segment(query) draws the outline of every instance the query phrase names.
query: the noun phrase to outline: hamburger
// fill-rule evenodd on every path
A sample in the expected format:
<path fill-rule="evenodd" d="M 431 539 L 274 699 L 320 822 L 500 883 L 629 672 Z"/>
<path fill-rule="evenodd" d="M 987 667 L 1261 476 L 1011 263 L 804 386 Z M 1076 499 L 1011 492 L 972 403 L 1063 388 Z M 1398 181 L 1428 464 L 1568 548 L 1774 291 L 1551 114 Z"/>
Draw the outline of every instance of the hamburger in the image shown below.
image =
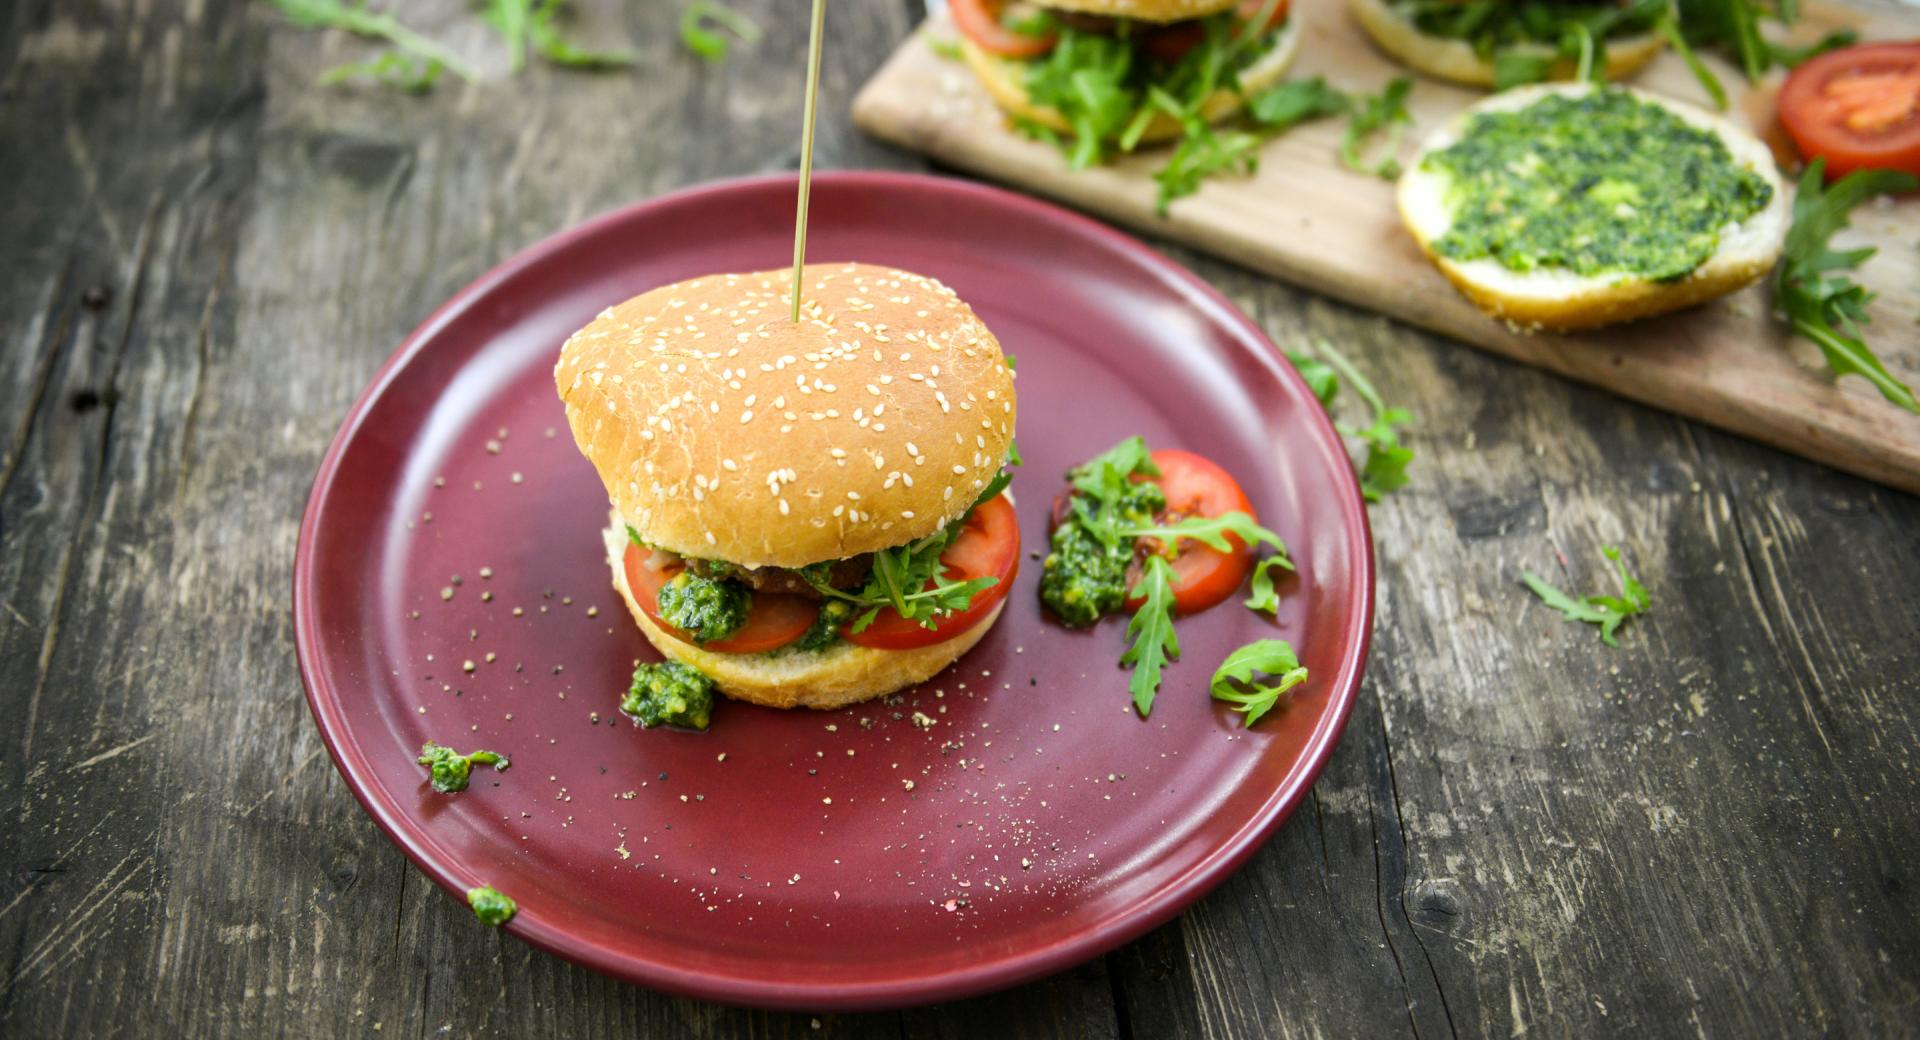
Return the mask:
<path fill-rule="evenodd" d="M 1659 20 L 1672 13 L 1672 0 L 1463 0 L 1349 0 L 1352 13 L 1379 48 L 1397 60 L 1426 75 L 1471 86 L 1501 89 L 1536 82 L 1577 78 L 1584 58 L 1609 81 L 1628 77 L 1652 60 L 1663 46 Z"/>
<path fill-rule="evenodd" d="M 950 0 L 965 61 L 1019 128 L 1035 136 L 1061 137 L 1075 169 L 1097 164 L 1112 146 L 1130 150 L 1140 143 L 1207 140 L 1209 127 L 1239 112 L 1247 96 L 1279 81 L 1297 50 L 1299 35 L 1286 0 L 1048 0 L 1044 3 L 1004 3 L 999 0 Z"/>
<path fill-rule="evenodd" d="M 978 643 L 996 620 L 1019 563 L 1019 533 L 1005 485 L 1016 414 L 1012 371 L 993 334 L 952 290 L 934 279 L 887 267 L 849 263 L 806 268 L 800 322 L 789 320 L 791 270 L 712 275 L 654 289 L 605 311 L 564 343 L 554 375 L 574 439 L 606 486 L 612 510 L 603 537 L 615 586 L 645 637 L 671 661 L 697 671 L 727 696 L 772 707 L 829 709 L 887 694 L 933 676 Z"/>

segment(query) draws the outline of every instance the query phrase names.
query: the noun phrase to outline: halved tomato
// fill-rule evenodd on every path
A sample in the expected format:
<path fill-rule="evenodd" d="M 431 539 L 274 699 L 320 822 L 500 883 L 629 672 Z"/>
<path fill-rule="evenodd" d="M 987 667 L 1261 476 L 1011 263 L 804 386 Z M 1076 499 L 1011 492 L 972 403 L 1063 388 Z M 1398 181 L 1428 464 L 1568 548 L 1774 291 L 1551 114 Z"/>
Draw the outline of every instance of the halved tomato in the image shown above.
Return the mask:
<path fill-rule="evenodd" d="M 1257 519 L 1250 501 L 1236 480 L 1218 465 L 1200 455 L 1174 448 L 1152 451 L 1151 458 L 1162 474 L 1156 479 L 1167 498 L 1163 521 L 1195 516 L 1213 517 L 1237 510 Z M 1223 552 L 1184 538 L 1175 548 L 1173 589 L 1176 613 L 1188 614 L 1207 609 L 1233 596 L 1253 566 L 1253 554 L 1236 536 L 1228 535 L 1234 551 Z M 1129 572 L 1128 583 L 1130 590 L 1140 575 L 1137 562 Z M 1129 598 L 1127 608 L 1132 611 L 1142 606 L 1143 599 Z"/>
<path fill-rule="evenodd" d="M 810 628 L 818 615 L 819 604 L 804 597 L 781 594 L 754 593 L 744 626 L 725 639 L 698 644 L 685 632 L 668 624 L 659 614 L 658 599 L 660 588 L 686 568 L 684 561 L 674 554 L 654 551 L 630 543 L 623 558 L 626 579 L 634 598 L 653 622 L 680 640 L 711 651 L 730 653 L 751 653 L 772 650 L 797 640 Z"/>
<path fill-rule="evenodd" d="M 1781 86 L 1778 102 L 1781 121 L 1806 159 L 1827 158 L 1826 175 L 1830 181 L 1860 168 L 1900 169 L 1920 176 L 1920 41 L 1860 45 L 1829 52 L 1801 64 Z"/>
<path fill-rule="evenodd" d="M 949 7 L 959 31 L 983 51 L 997 56 L 1016 59 L 1035 58 L 1051 52 L 1057 41 L 1056 35 L 1032 36 L 1013 31 L 1001 23 L 1000 14 L 1003 4 L 997 0 L 951 0 Z"/>
<path fill-rule="evenodd" d="M 1003 494 L 975 508 L 956 539 L 941 556 L 947 577 L 958 582 L 991 576 L 998 581 L 974 595 L 967 609 L 939 619 L 935 629 L 924 628 L 919 622 L 903 618 L 892 607 L 882 609 L 870 625 L 858 633 L 850 632 L 851 625 L 841 631 L 844 638 L 858 646 L 898 650 L 929 646 L 960 635 L 984 619 L 1006 596 L 1018 571 L 1020 537 L 1015 509 Z"/>

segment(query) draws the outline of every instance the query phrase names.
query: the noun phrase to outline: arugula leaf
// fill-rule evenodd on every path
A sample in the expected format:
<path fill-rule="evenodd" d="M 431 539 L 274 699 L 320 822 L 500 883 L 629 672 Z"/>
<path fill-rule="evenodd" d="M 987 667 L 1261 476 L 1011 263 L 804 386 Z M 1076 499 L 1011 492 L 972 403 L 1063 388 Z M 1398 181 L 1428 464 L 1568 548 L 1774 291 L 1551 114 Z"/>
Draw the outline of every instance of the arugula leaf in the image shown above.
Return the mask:
<path fill-rule="evenodd" d="M 435 59 L 423 59 L 398 51 L 385 51 L 373 58 L 361 61 L 345 63 L 326 70 L 316 79 L 319 85 L 328 86 L 364 76 L 384 85 L 412 93 L 422 93 L 432 89 L 446 67 Z"/>
<path fill-rule="evenodd" d="M 1182 539 L 1192 539 L 1221 552 L 1231 552 L 1235 548 L 1227 536 L 1234 535 L 1247 547 L 1263 545 L 1271 547 L 1284 557 L 1285 545 L 1275 533 L 1257 524 L 1249 514 L 1235 510 L 1212 517 L 1197 516 L 1187 517 L 1171 525 L 1154 524 L 1121 528 L 1118 532 L 1124 538 L 1153 538 L 1174 547 Z"/>
<path fill-rule="evenodd" d="M 364 37 L 383 40 L 391 44 L 400 52 L 422 62 L 434 63 L 470 82 L 479 78 L 477 70 L 443 45 L 404 26 L 389 13 L 369 11 L 366 0 L 350 3 L 343 0 L 268 0 L 281 14 L 296 26 L 309 29 L 334 28 Z M 322 76 L 329 82 L 335 82 L 365 70 L 342 74 L 337 68 Z"/>
<path fill-rule="evenodd" d="M 1304 351 L 1288 351 L 1286 357 L 1299 373 L 1323 408 L 1330 408 L 1337 395 L 1340 383 L 1338 375 L 1330 366 Z"/>
<path fill-rule="evenodd" d="M 528 36 L 535 52 L 548 61 L 563 66 L 578 68 L 609 68 L 633 65 L 637 56 L 629 50 L 599 50 L 580 47 L 562 37 L 556 22 L 563 5 L 561 0 L 537 0 L 533 5 L 527 28 Z"/>
<path fill-rule="evenodd" d="M 1793 221 L 1787 235 L 1776 288 L 1775 307 L 1787 318 L 1794 330 L 1817 345 L 1836 375 L 1859 375 L 1874 385 L 1886 399 L 1911 412 L 1920 413 L 1920 405 L 1911 389 L 1890 372 L 1862 338 L 1859 327 L 1870 320 L 1865 309 L 1874 295 L 1841 273 L 1857 267 L 1877 252 L 1872 247 L 1838 252 L 1828 247 L 1831 237 L 1848 226 L 1850 212 L 1864 200 L 1881 194 L 1915 190 L 1920 180 L 1909 174 L 1887 170 L 1857 170 L 1829 186 L 1824 183 L 1825 159 L 1815 159 L 1801 178 L 1793 203 Z"/>
<path fill-rule="evenodd" d="M 1656 29 L 1666 40 L 1670 46 L 1682 59 L 1696 79 L 1708 93 L 1719 110 L 1726 110 L 1728 103 L 1728 98 L 1724 88 L 1715 74 L 1703 64 L 1690 44 L 1678 23 L 1672 16 L 1661 17 L 1656 24 Z"/>
<path fill-rule="evenodd" d="M 939 37 L 923 31 L 922 36 L 931 51 L 938 56 L 949 61 L 964 61 L 964 53 L 959 43 L 954 39 Z"/>
<path fill-rule="evenodd" d="M 714 0 L 695 0 L 682 10 L 679 26 L 680 37 L 687 49 L 704 60 L 714 63 L 725 62 L 732 46 L 727 36 L 709 26 L 716 26 L 749 45 L 757 43 L 762 35 L 760 28 L 751 18 L 723 6 Z"/>
<path fill-rule="evenodd" d="M 1627 572 L 1618 547 L 1604 546 L 1602 552 L 1614 564 L 1622 589 L 1622 596 L 1591 595 L 1575 599 L 1531 572 L 1523 572 L 1522 581 L 1543 603 L 1561 612 L 1567 620 L 1599 625 L 1601 638 L 1609 647 L 1619 647 L 1614 633 L 1628 617 L 1644 613 L 1650 608 L 1650 599 L 1643 585 Z"/>
<path fill-rule="evenodd" d="M 849 629 L 856 635 L 870 626 L 883 608 L 891 607 L 903 618 L 917 622 L 926 629 L 937 629 L 942 618 L 967 609 L 975 595 L 999 582 L 994 576 L 957 581 L 949 577 L 939 558 L 958 536 L 974 509 L 1000 495 L 1011 482 L 1011 476 L 1003 470 L 987 483 L 966 512 L 945 527 L 905 545 L 876 551 L 867 580 L 859 590 L 851 592 L 834 587 L 826 580 L 832 568 L 831 562 L 800 568 L 801 576 L 822 596 L 864 608 Z"/>
<path fill-rule="evenodd" d="M 1135 436 L 1121 441 L 1113 447 L 1068 472 L 1068 481 L 1075 494 L 1069 499 L 1073 518 L 1105 545 L 1115 545 L 1120 541 L 1119 522 L 1127 516 L 1150 516 L 1164 505 L 1164 497 L 1156 498 L 1158 487 L 1132 481 L 1133 476 L 1158 476 L 1161 472 L 1153 462 L 1143 438 Z"/>
<path fill-rule="evenodd" d="M 1309 120 L 1345 113 L 1350 110 L 1352 102 L 1346 94 L 1327 85 L 1323 77 L 1316 75 L 1310 79 L 1285 82 L 1246 98 L 1246 111 L 1255 122 L 1268 131 L 1282 131 Z"/>
<path fill-rule="evenodd" d="M 1395 155 L 1407 126 L 1411 125 L 1411 117 L 1405 106 L 1405 101 L 1413 86 L 1413 80 L 1405 75 L 1392 79 L 1380 95 L 1366 95 L 1358 97 L 1340 148 L 1340 156 L 1348 169 L 1389 179 L 1398 178 L 1402 166 Z M 1368 164 L 1361 155 L 1361 146 L 1372 135 L 1383 130 L 1386 135 L 1386 143 L 1378 163 Z"/>
<path fill-rule="evenodd" d="M 512 71 L 518 72 L 524 65 L 525 47 L 534 0 L 487 0 L 480 17 L 498 32 L 506 43 L 509 54 L 509 66 Z"/>
<path fill-rule="evenodd" d="M 1252 134 L 1238 131 L 1217 132 L 1199 113 L 1180 110 L 1170 96 L 1156 87 L 1151 92 L 1154 103 L 1182 122 L 1184 135 L 1164 166 L 1152 175 L 1157 185 L 1156 214 L 1165 217 L 1172 200 L 1194 194 L 1206 178 L 1223 171 L 1254 172 L 1258 164 L 1257 152 L 1261 139 Z"/>
<path fill-rule="evenodd" d="M 1277 614 L 1279 599 L 1272 571 L 1277 568 L 1291 572 L 1295 569 L 1286 555 L 1274 555 L 1258 560 L 1253 568 L 1250 586 L 1250 597 L 1243 603 L 1249 610 L 1266 613 L 1270 616 Z"/>
<path fill-rule="evenodd" d="M 1859 39 L 1858 33 L 1849 27 L 1830 31 L 1813 43 L 1798 47 L 1769 43 L 1769 53 L 1774 62 L 1784 67 L 1794 68 L 1822 54 L 1855 44 Z"/>
<path fill-rule="evenodd" d="M 1291 690 L 1307 680 L 1310 672 L 1300 663 L 1289 643 L 1276 639 L 1262 639 L 1236 649 L 1216 669 L 1210 682 L 1212 698 L 1240 705 L 1235 710 L 1244 713 L 1243 726 L 1251 727 L 1285 698 L 1290 699 Z M 1270 685 L 1263 685 L 1254 679 L 1256 673 L 1272 676 L 1277 680 Z"/>
<path fill-rule="evenodd" d="M 1552 55 L 1514 50 L 1504 50 L 1495 54 L 1493 61 L 1495 91 L 1503 91 L 1513 87 L 1545 81 L 1551 73 L 1556 58 Z"/>
<path fill-rule="evenodd" d="M 1172 623 L 1174 603 L 1171 566 L 1164 557 L 1154 555 L 1147 558 L 1142 576 L 1130 591 L 1129 596 L 1143 598 L 1144 602 L 1130 619 L 1125 633 L 1129 646 L 1120 659 L 1121 666 L 1134 669 L 1128 683 L 1136 709 L 1143 719 L 1149 715 L 1161 681 L 1161 672 L 1168 660 L 1179 658 L 1180 646 Z"/>
<path fill-rule="evenodd" d="M 1325 341 L 1319 341 L 1315 347 L 1325 362 L 1303 352 L 1289 353 L 1288 358 L 1300 369 L 1324 407 L 1329 407 L 1343 378 L 1370 409 L 1373 422 L 1364 428 L 1336 421 L 1336 428 L 1345 436 L 1360 440 L 1367 448 L 1363 461 L 1357 468 L 1363 496 L 1370 504 L 1380 501 L 1388 494 L 1406 485 L 1410 480 L 1406 471 L 1415 456 L 1414 450 L 1400 442 L 1396 427 L 1409 425 L 1414 419 L 1406 409 L 1387 406 L 1371 383 L 1342 355 Z"/>
<path fill-rule="evenodd" d="M 1749 82 L 1757 82 L 1772 64 L 1796 64 L 1785 59 L 1797 56 L 1802 61 L 1823 49 L 1831 49 L 1836 33 L 1810 48 L 1786 48 L 1769 43 L 1760 32 L 1760 21 L 1770 12 L 1755 0 L 1676 0 L 1678 33 L 1693 47 L 1721 46 L 1731 50 Z M 1792 24 L 1800 13 L 1797 0 L 1780 0 L 1771 13 L 1781 24 Z M 1688 62 L 1705 85 L 1711 77 L 1696 62 Z M 1708 88 L 1718 101 L 1723 95 L 1715 83 Z"/>

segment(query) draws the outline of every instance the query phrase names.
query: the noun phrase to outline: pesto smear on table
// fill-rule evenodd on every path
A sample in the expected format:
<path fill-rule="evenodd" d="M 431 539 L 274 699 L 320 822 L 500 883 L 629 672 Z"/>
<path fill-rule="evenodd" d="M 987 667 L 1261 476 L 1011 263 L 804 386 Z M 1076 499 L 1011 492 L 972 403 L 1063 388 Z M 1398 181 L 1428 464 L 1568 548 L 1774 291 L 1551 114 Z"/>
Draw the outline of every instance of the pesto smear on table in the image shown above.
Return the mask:
<path fill-rule="evenodd" d="M 1739 165 L 1718 137 L 1622 90 L 1597 89 L 1577 96 L 1553 94 L 1517 110 L 1479 113 L 1470 119 L 1460 140 L 1425 157 L 1421 168 L 1450 177 L 1446 200 L 1454 223 L 1432 246 L 1439 255 L 1458 261 L 1492 259 L 1516 273 L 1558 268 L 1581 275 L 1622 274 L 1663 281 L 1685 277 L 1716 251 L 1722 230 L 1765 208 L 1773 190 L 1762 176 Z"/>

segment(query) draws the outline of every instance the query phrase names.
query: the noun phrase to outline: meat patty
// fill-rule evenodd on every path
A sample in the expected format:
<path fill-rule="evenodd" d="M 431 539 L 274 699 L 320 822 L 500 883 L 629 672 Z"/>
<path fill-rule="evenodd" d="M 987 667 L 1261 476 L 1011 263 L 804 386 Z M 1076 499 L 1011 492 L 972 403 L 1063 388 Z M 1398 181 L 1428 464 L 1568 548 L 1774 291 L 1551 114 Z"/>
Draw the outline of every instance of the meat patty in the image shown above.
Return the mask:
<path fill-rule="evenodd" d="M 758 592 L 798 595 L 818 600 L 822 597 L 798 570 L 774 567 L 744 568 L 720 561 L 688 559 L 688 567 L 695 575 L 714 580 L 731 580 L 739 582 Z M 854 588 L 864 583 L 872 564 L 872 554 L 864 554 L 836 562 L 828 573 L 827 583 L 836 588 Z"/>

